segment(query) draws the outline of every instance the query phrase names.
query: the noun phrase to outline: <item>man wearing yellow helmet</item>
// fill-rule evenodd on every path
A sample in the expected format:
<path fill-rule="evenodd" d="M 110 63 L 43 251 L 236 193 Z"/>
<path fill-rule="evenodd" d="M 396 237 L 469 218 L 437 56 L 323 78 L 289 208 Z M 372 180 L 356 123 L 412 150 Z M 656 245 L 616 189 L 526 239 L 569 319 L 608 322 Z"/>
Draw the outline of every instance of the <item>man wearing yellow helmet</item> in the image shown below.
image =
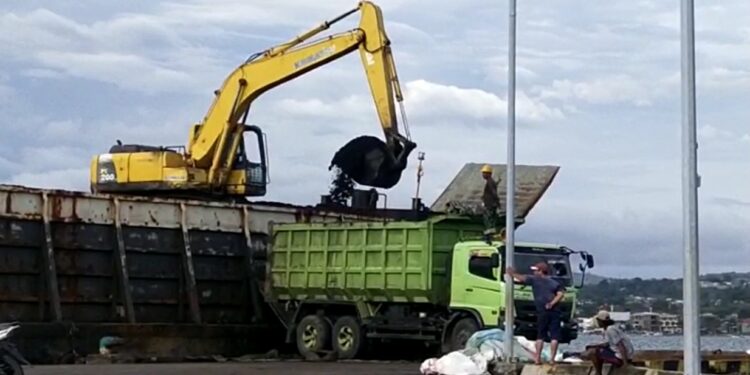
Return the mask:
<path fill-rule="evenodd" d="M 486 241 L 490 242 L 492 235 L 496 233 L 499 218 L 497 213 L 500 203 L 497 191 L 497 183 L 493 180 L 492 175 L 493 171 L 491 165 L 485 164 L 481 169 L 482 176 L 485 181 L 485 185 L 482 197 L 482 201 L 484 206 L 484 223 L 486 229 L 484 233 Z"/>

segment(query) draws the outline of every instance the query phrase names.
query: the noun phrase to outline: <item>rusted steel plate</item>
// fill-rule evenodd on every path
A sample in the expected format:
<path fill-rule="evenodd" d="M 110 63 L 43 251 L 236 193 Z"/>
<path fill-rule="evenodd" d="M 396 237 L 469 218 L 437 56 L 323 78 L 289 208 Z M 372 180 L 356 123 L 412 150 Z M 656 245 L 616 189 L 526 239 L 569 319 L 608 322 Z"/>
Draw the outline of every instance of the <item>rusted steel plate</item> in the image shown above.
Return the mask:
<path fill-rule="evenodd" d="M 246 252 L 246 244 L 243 235 L 239 233 L 235 234 L 222 233 L 202 231 L 192 231 L 189 235 L 192 251 L 194 256 L 204 255 L 209 256 L 236 257 L 244 256 Z"/>
<path fill-rule="evenodd" d="M 111 224 L 113 219 L 113 211 L 109 200 L 86 195 L 81 193 L 27 188 L 14 186 L 0 185 L 0 217 L 9 217 L 32 220 L 40 220 L 44 209 L 43 194 L 48 194 L 50 207 L 49 212 L 51 221 L 100 223 L 105 224 Z"/>
<path fill-rule="evenodd" d="M 114 249 L 116 243 L 114 227 L 112 226 L 90 225 L 82 223 L 53 223 L 52 232 L 53 241 L 56 249 L 81 250 L 91 250 L 110 251 Z"/>
<path fill-rule="evenodd" d="M 59 275 L 88 277 L 93 278 L 107 278 L 113 276 L 113 261 L 111 251 L 91 250 L 80 250 L 58 249 L 55 253 L 55 261 L 57 265 L 57 271 Z"/>
<path fill-rule="evenodd" d="M 180 228 L 180 210 L 179 205 L 172 203 L 140 202 L 119 198 L 121 203 L 120 215 L 120 219 L 123 225 L 145 227 Z"/>
<path fill-rule="evenodd" d="M 175 256 L 179 256 L 180 251 L 182 244 L 181 232 L 175 229 L 134 227 L 123 227 L 123 232 L 128 252 L 132 253 L 136 252 L 154 254 L 162 253 L 171 254 Z"/>
<path fill-rule="evenodd" d="M 15 301 L 16 302 L 35 302 L 38 298 L 39 289 L 38 274 L 36 275 L 3 275 L 0 278 L 0 301 L 5 302 Z M 1 316 L 4 311 L 0 311 Z"/>
<path fill-rule="evenodd" d="M 360 220 L 377 219 L 376 217 L 344 213 L 276 202 L 252 202 L 244 205 L 240 204 L 189 200 L 100 194 L 91 194 L 80 192 L 31 188 L 19 186 L 0 185 L 0 217 L 28 220 L 41 220 L 43 207 L 42 195 L 47 194 L 50 200 L 50 222 L 84 223 L 110 225 L 114 224 L 115 219 L 114 198 L 120 201 L 120 220 L 123 226 L 130 226 L 160 228 L 180 228 L 181 221 L 180 204 L 186 204 L 187 229 L 223 232 L 243 233 L 243 207 L 250 207 L 249 227 L 252 232 L 268 233 L 270 222 L 280 223 L 314 221 L 334 221 L 342 219 Z"/>
<path fill-rule="evenodd" d="M 43 229 L 41 220 L 37 222 L 21 220 L 8 220 L 10 219 L 0 217 L 0 244 L 6 246 L 37 247 L 41 246 L 44 239 Z"/>
<path fill-rule="evenodd" d="M 181 270 L 179 255 L 174 255 L 162 253 L 142 253 L 128 252 L 128 270 L 131 280 L 138 279 L 148 279 L 155 283 L 161 282 L 161 280 L 169 280 L 176 281 L 179 279 Z"/>
<path fill-rule="evenodd" d="M 111 279 L 94 277 L 68 276 L 59 276 L 58 281 L 60 292 L 61 303 L 80 304 L 92 303 L 107 304 L 111 303 L 110 295 L 112 291 Z"/>
<path fill-rule="evenodd" d="M 241 233 L 242 229 L 242 211 L 240 207 L 229 207 L 225 208 L 204 206 L 200 205 L 187 205 L 187 228 L 191 230 L 195 229 L 197 230 L 231 232 Z"/>
<path fill-rule="evenodd" d="M 19 190 L 15 190 L 0 191 L 0 203 L 2 203 L 2 209 L 0 212 L 5 216 L 17 217 L 27 219 L 41 219 L 43 206 L 42 197 L 41 193 Z"/>
<path fill-rule="evenodd" d="M 483 212 L 481 199 L 485 184 L 480 171 L 484 163 L 466 163 L 447 187 L 436 200 L 431 207 L 432 211 L 448 213 L 452 212 L 465 213 L 479 215 Z M 551 184 L 559 170 L 558 166 L 540 166 L 516 165 L 516 202 L 515 217 L 520 218 L 525 218 L 534 206 L 541 198 Z M 504 216 L 506 200 L 506 164 L 492 164 L 493 172 L 493 177 L 498 183 L 498 193 L 501 204 L 499 210 Z"/>
<path fill-rule="evenodd" d="M 0 274 L 5 275 L 15 274 L 16 275 L 38 275 L 40 267 L 41 266 L 38 252 L 29 251 L 29 248 L 10 246 L 3 246 L 0 255 Z"/>

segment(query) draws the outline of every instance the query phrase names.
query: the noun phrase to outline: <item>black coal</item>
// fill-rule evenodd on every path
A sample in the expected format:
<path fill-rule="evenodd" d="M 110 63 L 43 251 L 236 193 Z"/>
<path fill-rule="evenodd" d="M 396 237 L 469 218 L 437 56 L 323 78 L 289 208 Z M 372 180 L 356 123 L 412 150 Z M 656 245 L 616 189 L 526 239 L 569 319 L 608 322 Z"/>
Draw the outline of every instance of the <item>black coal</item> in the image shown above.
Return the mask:
<path fill-rule="evenodd" d="M 402 172 L 406 165 L 395 165 L 389 154 L 386 144 L 381 140 L 372 136 L 361 136 L 352 140 L 337 151 L 332 160 L 329 170 L 335 167 L 339 168 L 341 172 L 357 183 L 362 185 L 387 189 L 392 187 L 400 180 Z M 394 153 L 399 154 L 403 150 L 398 145 Z"/>
<path fill-rule="evenodd" d="M 332 203 L 346 206 L 348 200 L 353 194 L 355 183 L 351 178 L 338 167 L 334 167 L 333 171 L 334 175 L 329 192 L 331 201 Z"/>

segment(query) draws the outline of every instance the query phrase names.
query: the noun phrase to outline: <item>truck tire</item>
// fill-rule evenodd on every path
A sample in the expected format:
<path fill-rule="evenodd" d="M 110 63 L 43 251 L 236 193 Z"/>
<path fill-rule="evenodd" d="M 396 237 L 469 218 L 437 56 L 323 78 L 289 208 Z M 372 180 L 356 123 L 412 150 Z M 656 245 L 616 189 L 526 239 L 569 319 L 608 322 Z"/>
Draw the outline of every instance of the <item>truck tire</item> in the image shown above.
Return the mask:
<path fill-rule="evenodd" d="M 328 322 L 322 317 L 315 315 L 307 315 L 299 322 L 296 328 L 296 340 L 299 353 L 307 360 L 316 360 L 320 359 L 320 353 L 324 351 L 326 346 L 330 341 L 330 328 Z"/>
<path fill-rule="evenodd" d="M 468 340 L 479 328 L 475 319 L 470 317 L 464 317 L 459 320 L 452 326 L 449 338 L 449 351 L 463 350 Z"/>
<path fill-rule="evenodd" d="M 333 330 L 333 348 L 337 353 L 339 359 L 355 359 L 360 353 L 364 343 L 364 338 L 361 326 L 356 318 L 352 316 L 343 316 L 336 321 Z"/>

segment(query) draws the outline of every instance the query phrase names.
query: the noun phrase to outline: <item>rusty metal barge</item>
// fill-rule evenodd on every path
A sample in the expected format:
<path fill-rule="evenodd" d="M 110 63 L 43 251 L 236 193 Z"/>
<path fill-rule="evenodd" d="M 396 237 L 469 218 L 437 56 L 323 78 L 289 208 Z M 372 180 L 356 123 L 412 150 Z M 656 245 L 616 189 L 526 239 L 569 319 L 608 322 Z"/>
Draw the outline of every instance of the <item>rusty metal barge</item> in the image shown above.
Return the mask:
<path fill-rule="evenodd" d="M 145 352 L 169 353 L 177 357 L 209 353 L 245 354 L 231 350 L 264 349 L 272 340 L 257 340 L 274 327 L 256 283 L 264 281 L 268 229 L 273 223 L 372 220 L 378 217 L 273 203 L 235 204 L 122 196 L 98 195 L 0 185 L 0 321 L 22 321 L 22 348 L 31 360 L 61 361 L 77 347 L 96 347 L 96 341 L 103 335 L 119 334 L 143 339 L 138 350 Z"/>

